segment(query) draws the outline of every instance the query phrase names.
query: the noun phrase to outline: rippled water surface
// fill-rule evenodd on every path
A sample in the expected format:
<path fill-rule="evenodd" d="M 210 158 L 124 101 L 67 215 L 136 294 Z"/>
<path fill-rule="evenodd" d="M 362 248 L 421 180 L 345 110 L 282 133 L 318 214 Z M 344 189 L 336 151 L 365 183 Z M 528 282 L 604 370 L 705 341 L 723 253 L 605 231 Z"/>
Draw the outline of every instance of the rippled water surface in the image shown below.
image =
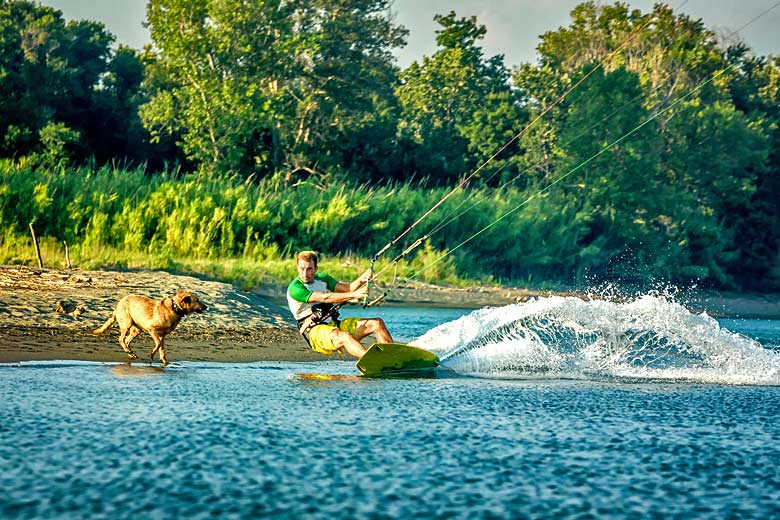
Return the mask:
<path fill-rule="evenodd" d="M 435 332 L 447 369 L 425 379 L 371 379 L 358 377 L 352 362 L 223 364 L 185 362 L 163 370 L 146 365 L 46 362 L 0 366 L 0 518 L 169 517 L 434 518 L 546 517 L 769 518 L 780 516 L 780 386 L 775 383 L 780 323 L 770 321 L 718 322 L 671 307 L 657 324 L 628 319 L 632 309 L 579 307 L 576 302 L 562 301 L 548 308 L 511 307 L 450 316 Z M 432 336 L 421 331 L 415 342 L 426 344 Z"/>

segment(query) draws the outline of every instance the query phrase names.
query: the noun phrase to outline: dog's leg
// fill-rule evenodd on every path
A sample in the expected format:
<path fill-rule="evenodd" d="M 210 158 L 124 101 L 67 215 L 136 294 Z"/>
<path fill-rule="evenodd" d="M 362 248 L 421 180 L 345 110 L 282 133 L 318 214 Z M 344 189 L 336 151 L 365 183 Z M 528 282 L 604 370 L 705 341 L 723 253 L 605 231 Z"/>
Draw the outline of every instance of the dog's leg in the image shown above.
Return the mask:
<path fill-rule="evenodd" d="M 138 357 L 130 346 L 130 343 L 143 331 L 139 327 L 133 324 L 127 333 L 125 337 L 125 344 L 128 350 L 132 355 L 134 360 L 139 358 Z"/>
<path fill-rule="evenodd" d="M 131 360 L 139 359 L 138 357 L 129 345 L 132 340 L 140 333 L 140 329 L 134 326 L 133 326 L 128 329 L 123 327 L 120 329 L 119 342 L 120 345 L 126 353 Z"/>
<path fill-rule="evenodd" d="M 168 364 L 168 362 L 165 354 L 164 343 L 164 336 L 161 335 L 153 329 L 149 332 L 155 342 L 155 346 L 151 354 L 152 359 L 155 353 L 159 352 L 160 361 L 163 366 Z"/>
<path fill-rule="evenodd" d="M 155 344 L 155 346 L 150 353 L 150 363 L 153 362 L 155 354 L 159 351 L 159 345 Z"/>
<path fill-rule="evenodd" d="M 160 357 L 161 363 L 163 366 L 168 364 L 168 362 L 165 351 L 164 342 L 164 338 L 161 338 L 159 347 Z"/>

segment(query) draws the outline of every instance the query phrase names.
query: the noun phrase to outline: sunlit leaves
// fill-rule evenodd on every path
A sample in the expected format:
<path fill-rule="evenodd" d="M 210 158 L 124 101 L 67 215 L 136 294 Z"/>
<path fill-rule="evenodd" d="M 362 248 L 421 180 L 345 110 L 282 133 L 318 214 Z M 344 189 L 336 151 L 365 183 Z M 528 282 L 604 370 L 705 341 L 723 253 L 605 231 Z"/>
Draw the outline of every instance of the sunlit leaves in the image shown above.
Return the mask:
<path fill-rule="evenodd" d="M 311 169 L 320 164 L 338 168 L 344 167 L 344 157 L 332 154 L 338 151 L 339 138 L 365 123 L 366 116 L 375 113 L 378 101 L 391 97 L 393 78 L 390 49 L 403 41 L 404 31 L 394 26 L 388 18 L 386 0 L 365 1 L 343 0 L 326 2 L 217 0 L 208 1 L 155 0 L 149 3 L 148 19 L 157 54 L 152 67 L 160 77 L 155 95 L 164 98 L 143 108 L 147 127 L 157 132 L 164 129 L 181 136 L 182 147 L 190 159 L 212 171 L 239 170 L 248 175 L 302 167 Z"/>
<path fill-rule="evenodd" d="M 434 55 L 413 63 L 401 74 L 401 85 L 395 90 L 402 109 L 398 127 L 399 137 L 410 144 L 414 154 L 412 162 L 421 174 L 438 182 L 449 183 L 469 173 L 506 143 L 522 125 L 526 117 L 518 106 L 508 83 L 508 75 L 501 57 L 485 59 L 477 43 L 485 36 L 486 29 L 477 23 L 475 17 L 458 19 L 453 11 L 446 16 L 437 16 L 436 21 L 443 27 L 437 31 L 437 42 L 440 47 Z"/>

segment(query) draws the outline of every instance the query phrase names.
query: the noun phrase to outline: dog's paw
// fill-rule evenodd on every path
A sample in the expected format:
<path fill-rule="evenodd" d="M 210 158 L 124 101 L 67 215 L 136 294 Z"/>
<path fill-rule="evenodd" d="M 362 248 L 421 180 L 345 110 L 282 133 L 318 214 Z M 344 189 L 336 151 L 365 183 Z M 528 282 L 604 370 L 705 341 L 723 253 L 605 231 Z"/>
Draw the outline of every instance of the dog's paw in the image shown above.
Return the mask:
<path fill-rule="evenodd" d="M 137 355 L 136 354 L 131 352 L 127 354 L 129 359 L 134 360 L 135 360 L 139 359 Z"/>

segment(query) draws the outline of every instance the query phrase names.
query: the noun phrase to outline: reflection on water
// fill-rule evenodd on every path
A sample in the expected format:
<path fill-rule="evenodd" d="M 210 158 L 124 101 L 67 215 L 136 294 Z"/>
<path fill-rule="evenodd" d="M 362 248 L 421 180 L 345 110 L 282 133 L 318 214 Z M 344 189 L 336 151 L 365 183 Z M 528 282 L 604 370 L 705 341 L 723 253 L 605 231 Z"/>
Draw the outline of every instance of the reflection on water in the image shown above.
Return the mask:
<path fill-rule="evenodd" d="M 313 386 L 322 385 L 327 385 L 328 383 L 337 382 L 364 383 L 368 381 L 367 379 L 361 376 L 355 375 L 330 374 L 316 373 L 298 373 L 293 376 L 293 378 L 305 383 Z"/>
<path fill-rule="evenodd" d="M 151 365 L 133 364 L 128 362 L 111 366 L 111 371 L 114 376 L 123 378 L 130 377 L 142 377 L 152 375 L 165 374 L 165 368 L 158 366 Z"/>

